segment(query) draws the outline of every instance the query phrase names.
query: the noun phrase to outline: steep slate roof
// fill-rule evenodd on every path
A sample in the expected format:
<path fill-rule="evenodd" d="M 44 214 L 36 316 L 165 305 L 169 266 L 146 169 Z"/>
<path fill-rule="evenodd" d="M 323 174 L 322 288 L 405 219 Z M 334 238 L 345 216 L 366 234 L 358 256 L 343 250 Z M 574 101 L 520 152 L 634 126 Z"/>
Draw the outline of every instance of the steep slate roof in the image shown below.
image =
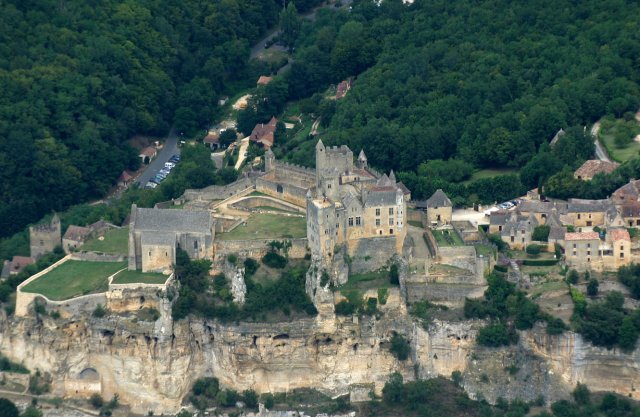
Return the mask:
<path fill-rule="evenodd" d="M 567 203 L 565 202 L 553 201 L 555 202 L 529 201 L 524 200 L 518 207 L 519 211 L 529 213 L 538 213 L 551 214 L 555 208 L 558 214 L 567 214 Z"/>
<path fill-rule="evenodd" d="M 599 240 L 599 234 L 596 232 L 569 232 L 565 234 L 565 241 L 569 241 L 590 240 Z"/>
<path fill-rule="evenodd" d="M 635 202 L 631 201 L 633 202 L 626 203 L 621 206 L 622 214 L 623 217 L 640 217 L 640 202 Z"/>
<path fill-rule="evenodd" d="M 509 212 L 505 210 L 497 210 L 499 211 L 492 212 L 490 215 L 490 225 L 505 225 L 510 216 Z"/>
<path fill-rule="evenodd" d="M 610 173 L 614 171 L 620 164 L 613 162 L 604 161 L 598 160 L 586 160 L 584 164 L 575 171 L 574 176 L 577 178 L 593 178 L 596 174 L 601 173 Z"/>
<path fill-rule="evenodd" d="M 523 216 L 513 211 L 510 216 L 506 222 L 502 230 L 501 235 L 504 236 L 508 236 L 515 235 L 518 230 L 525 230 L 531 233 L 535 227 L 538 226 L 538 222 L 535 217 L 532 213 L 528 216 Z"/>
<path fill-rule="evenodd" d="M 607 199 L 603 200 L 594 200 L 574 199 L 570 199 L 567 206 L 568 212 L 582 213 L 585 212 L 606 212 L 612 205 L 611 201 Z"/>
<path fill-rule="evenodd" d="M 384 187 L 375 187 L 371 188 L 366 196 L 365 201 L 365 206 L 369 207 L 385 205 L 396 205 L 396 196 L 398 188 L 394 186 L 386 186 Z"/>
<path fill-rule="evenodd" d="M 443 191 L 442 189 L 438 189 L 426 202 L 427 204 L 427 208 L 432 207 L 452 207 L 451 201 Z"/>
<path fill-rule="evenodd" d="M 156 231 L 205 233 L 210 232 L 212 224 L 212 219 L 209 211 L 202 211 L 180 210 L 141 208 L 134 207 L 135 215 L 131 217 L 135 220 L 134 230 Z"/>
<path fill-rule="evenodd" d="M 612 241 L 616 241 L 623 240 L 630 241 L 631 239 L 629 233 L 626 229 L 618 228 L 620 229 L 613 229 L 609 231 L 609 235 L 610 235 Z"/>
<path fill-rule="evenodd" d="M 613 200 L 617 203 L 620 203 L 630 201 L 637 201 L 640 194 L 640 180 L 630 180 L 630 182 L 624 185 L 615 191 L 612 195 Z"/>
<path fill-rule="evenodd" d="M 565 240 L 566 228 L 559 226 L 552 226 L 551 225 L 549 234 L 548 239 L 553 240 Z"/>
<path fill-rule="evenodd" d="M 91 229 L 84 227 L 74 225 L 70 225 L 62 238 L 64 239 L 76 241 L 83 241 L 91 231 Z"/>
<path fill-rule="evenodd" d="M 146 233 L 141 236 L 141 245 L 157 245 L 170 246 L 174 245 L 176 241 L 176 237 L 175 233 L 165 232 L 161 232 L 157 233 Z"/>

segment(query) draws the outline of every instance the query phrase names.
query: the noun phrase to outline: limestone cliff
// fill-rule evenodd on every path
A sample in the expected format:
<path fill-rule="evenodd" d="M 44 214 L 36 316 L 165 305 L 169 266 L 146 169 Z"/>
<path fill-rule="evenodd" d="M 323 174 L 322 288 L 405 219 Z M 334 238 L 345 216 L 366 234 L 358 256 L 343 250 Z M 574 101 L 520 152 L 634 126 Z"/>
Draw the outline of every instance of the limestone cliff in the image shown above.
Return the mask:
<path fill-rule="evenodd" d="M 81 376 L 89 367 L 99 374 L 102 395 L 107 398 L 116 393 L 137 412 L 170 412 L 177 409 L 195 379 L 204 376 L 217 376 L 223 385 L 240 390 L 251 388 L 259 392 L 289 390 L 301 387 L 312 387 L 333 395 L 348 393 L 351 385 L 373 383 L 379 392 L 391 372 L 400 371 L 407 380 L 438 375 L 449 376 L 454 370 L 462 373 L 462 384 L 472 396 L 494 401 L 499 397 L 533 399 L 541 395 L 548 401 L 565 397 L 577 382 L 586 383 L 593 390 L 612 390 L 638 398 L 635 384 L 640 380 L 640 351 L 629 354 L 592 347 L 573 333 L 550 337 L 540 328 L 521 333 L 521 343 L 514 347 L 495 349 L 478 348 L 474 342 L 482 321 L 433 322 L 427 330 L 412 322 L 403 309 L 388 305 L 380 318 L 322 316 L 282 323 L 243 323 L 225 324 L 199 319 L 184 320 L 174 323 L 169 319 L 169 303 L 165 300 L 160 306 L 162 317 L 155 322 L 144 322 L 131 313 L 81 321 L 0 317 L 0 351 L 14 360 L 25 363 L 28 367 L 51 373 L 54 377 L 54 393 L 61 395 L 80 395 L 91 386 L 83 381 Z M 403 333 L 412 343 L 412 356 L 405 362 L 399 362 L 389 353 L 387 344 L 394 332 Z"/>

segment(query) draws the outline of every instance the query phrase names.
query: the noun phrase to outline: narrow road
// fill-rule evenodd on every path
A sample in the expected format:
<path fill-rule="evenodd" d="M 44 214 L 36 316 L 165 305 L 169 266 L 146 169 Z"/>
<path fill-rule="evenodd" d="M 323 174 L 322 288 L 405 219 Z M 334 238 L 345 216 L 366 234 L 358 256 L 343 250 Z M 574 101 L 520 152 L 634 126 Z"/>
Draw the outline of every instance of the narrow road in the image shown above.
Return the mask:
<path fill-rule="evenodd" d="M 600 122 L 595 122 L 591 129 L 591 134 L 594 138 L 595 150 L 596 157 L 600 160 L 607 162 L 612 162 L 608 156 L 606 152 L 602 146 L 599 140 Z"/>
<path fill-rule="evenodd" d="M 249 144 L 249 137 L 247 137 L 241 140 L 241 144 L 239 150 L 239 154 L 238 159 L 235 165 L 235 170 L 239 170 L 243 163 L 245 159 L 245 154 L 247 151 Z"/>
<path fill-rule="evenodd" d="M 169 133 L 165 141 L 162 150 L 157 155 L 155 159 L 149 164 L 145 170 L 135 182 L 142 187 L 157 174 L 174 154 L 180 154 L 180 151 L 177 145 L 178 141 L 176 132 L 172 129 Z"/>

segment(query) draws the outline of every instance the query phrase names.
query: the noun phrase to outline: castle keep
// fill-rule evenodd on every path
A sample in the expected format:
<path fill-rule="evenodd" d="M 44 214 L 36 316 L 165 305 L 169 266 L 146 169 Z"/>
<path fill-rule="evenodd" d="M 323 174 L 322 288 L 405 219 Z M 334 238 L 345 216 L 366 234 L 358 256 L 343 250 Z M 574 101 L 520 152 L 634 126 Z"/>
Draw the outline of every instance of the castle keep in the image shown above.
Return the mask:
<path fill-rule="evenodd" d="M 307 192 L 307 235 L 313 259 L 329 263 L 338 247 L 344 245 L 350 257 L 375 257 L 377 261 L 384 262 L 397 253 L 401 253 L 406 233 L 406 203 L 402 188 L 397 184 L 393 172 L 378 177 L 368 168 L 366 155 L 361 151 L 355 167 L 353 161 L 353 152 L 346 146 L 326 148 L 320 140 L 316 146 L 316 186 Z"/>
<path fill-rule="evenodd" d="M 37 259 L 45 254 L 53 251 L 57 246 L 61 245 L 62 240 L 60 219 L 56 213 L 48 224 L 41 224 L 29 227 L 30 241 L 30 257 L 33 259 Z"/>
<path fill-rule="evenodd" d="M 180 248 L 188 253 L 191 259 L 212 259 L 213 253 L 214 224 L 209 211 L 188 211 L 139 208 L 134 204 L 132 208 L 129 232 L 129 249 L 128 266 L 130 270 L 140 269 L 144 272 L 153 271 L 161 271 L 169 269 L 175 264 L 176 248 Z"/>

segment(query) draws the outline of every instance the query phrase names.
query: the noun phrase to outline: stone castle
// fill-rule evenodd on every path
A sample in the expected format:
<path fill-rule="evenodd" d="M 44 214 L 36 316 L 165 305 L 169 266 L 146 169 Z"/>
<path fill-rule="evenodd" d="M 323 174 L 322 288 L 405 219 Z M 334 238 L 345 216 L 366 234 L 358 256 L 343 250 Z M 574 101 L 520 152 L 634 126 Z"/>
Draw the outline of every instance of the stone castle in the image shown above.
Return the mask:
<path fill-rule="evenodd" d="M 352 151 L 346 146 L 326 148 L 320 140 L 316 146 L 316 180 L 315 187 L 309 189 L 306 195 L 307 203 L 307 235 L 313 258 L 329 264 L 337 248 L 344 246 L 350 257 L 375 257 L 379 261 L 386 261 L 395 254 L 401 253 L 406 233 L 406 202 L 402 188 L 397 183 L 393 171 L 388 175 L 378 176 L 368 168 L 366 155 L 361 151 L 354 167 Z"/>

